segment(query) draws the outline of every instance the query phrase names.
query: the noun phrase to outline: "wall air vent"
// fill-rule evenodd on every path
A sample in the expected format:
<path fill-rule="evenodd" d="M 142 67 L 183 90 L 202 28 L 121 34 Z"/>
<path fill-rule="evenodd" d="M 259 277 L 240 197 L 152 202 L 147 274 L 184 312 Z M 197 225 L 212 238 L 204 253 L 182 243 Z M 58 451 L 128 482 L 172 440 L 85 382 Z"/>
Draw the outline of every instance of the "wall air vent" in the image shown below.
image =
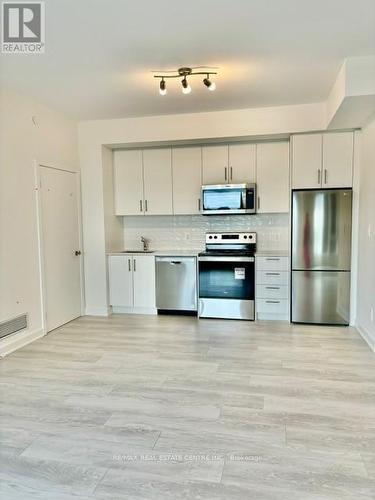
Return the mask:
<path fill-rule="evenodd" d="M 12 319 L 6 321 L 0 322 L 0 339 L 17 332 L 26 329 L 28 325 L 28 321 L 27 314 L 23 314 Z"/>

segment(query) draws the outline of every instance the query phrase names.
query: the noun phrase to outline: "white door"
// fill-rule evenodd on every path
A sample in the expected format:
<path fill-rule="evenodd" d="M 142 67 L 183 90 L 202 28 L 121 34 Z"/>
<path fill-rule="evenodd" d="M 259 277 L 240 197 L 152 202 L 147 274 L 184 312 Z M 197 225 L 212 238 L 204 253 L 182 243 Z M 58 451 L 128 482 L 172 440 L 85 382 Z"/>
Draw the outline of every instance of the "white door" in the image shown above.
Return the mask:
<path fill-rule="evenodd" d="M 142 155 L 142 150 L 123 150 L 114 152 L 114 182 L 115 204 L 115 215 L 140 215 L 144 213 L 143 194 L 143 178 Z"/>
<path fill-rule="evenodd" d="M 173 204 L 174 214 L 182 215 L 183 214 L 196 214 L 200 213 L 202 176 L 201 151 L 201 147 L 189 147 L 187 148 L 173 148 L 172 153 L 173 185 Z"/>
<path fill-rule="evenodd" d="M 172 176 L 171 153 L 171 148 L 165 149 L 151 149 L 143 151 L 144 181 L 145 207 L 145 215 L 170 215 L 173 213 L 172 198 Z"/>
<path fill-rule="evenodd" d="M 208 146 L 202 147 L 202 158 L 203 180 L 203 185 L 212 184 L 224 184 L 229 183 L 228 160 L 228 145 L 219 145 L 217 146 Z"/>
<path fill-rule="evenodd" d="M 276 142 L 274 143 L 261 143 L 257 145 L 257 182 L 258 204 L 257 212 L 262 213 L 278 213 L 289 212 L 289 143 L 285 142 Z"/>
<path fill-rule="evenodd" d="M 132 257 L 124 256 L 116 256 L 109 256 L 109 291 L 110 305 L 117 307 L 133 307 L 133 284 L 132 261 Z"/>
<path fill-rule="evenodd" d="M 50 331 L 76 318 L 81 315 L 81 258 L 79 214 L 77 180 L 77 174 L 70 172 L 40 166 L 39 172 L 40 176 L 41 232 L 43 263 L 44 302 L 45 307 L 47 331 Z"/>
<path fill-rule="evenodd" d="M 292 183 L 293 189 L 320 188 L 322 181 L 322 134 L 304 134 L 302 135 L 296 135 L 292 137 Z"/>
<path fill-rule="evenodd" d="M 155 308 L 155 260 L 153 256 L 137 256 L 133 258 L 133 282 L 134 304 L 134 308 Z"/>
<path fill-rule="evenodd" d="M 342 133 L 328 133 L 323 135 L 323 161 L 322 184 L 323 188 L 338 188 L 342 187 L 346 188 L 352 186 L 353 154 L 353 132 L 344 132 Z"/>
<path fill-rule="evenodd" d="M 256 148 L 255 144 L 234 144 L 229 146 L 229 169 L 228 174 L 230 183 L 238 184 L 239 183 L 255 183 L 256 177 Z"/>

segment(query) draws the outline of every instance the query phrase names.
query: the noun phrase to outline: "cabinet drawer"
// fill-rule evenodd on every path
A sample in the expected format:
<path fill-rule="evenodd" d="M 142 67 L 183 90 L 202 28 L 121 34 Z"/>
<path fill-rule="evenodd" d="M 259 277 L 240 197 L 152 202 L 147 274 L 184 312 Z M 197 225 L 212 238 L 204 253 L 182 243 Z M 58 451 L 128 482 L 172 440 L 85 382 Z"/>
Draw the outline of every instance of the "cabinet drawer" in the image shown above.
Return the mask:
<path fill-rule="evenodd" d="M 274 256 L 268 256 L 270 257 L 261 256 L 256 258 L 256 264 L 258 270 L 265 270 L 274 271 L 272 270 L 281 271 L 288 271 L 289 267 L 289 257 L 281 257 L 276 255 Z"/>
<path fill-rule="evenodd" d="M 286 271 L 271 271 L 267 270 L 267 271 L 258 270 L 256 274 L 256 281 L 257 285 L 288 285 L 288 277 L 289 273 Z"/>
<path fill-rule="evenodd" d="M 289 303 L 287 299 L 256 299 L 256 307 L 257 313 L 282 314 L 288 314 Z"/>
<path fill-rule="evenodd" d="M 285 285 L 276 285 L 256 285 L 256 298 L 259 299 L 288 299 L 289 287 Z"/>

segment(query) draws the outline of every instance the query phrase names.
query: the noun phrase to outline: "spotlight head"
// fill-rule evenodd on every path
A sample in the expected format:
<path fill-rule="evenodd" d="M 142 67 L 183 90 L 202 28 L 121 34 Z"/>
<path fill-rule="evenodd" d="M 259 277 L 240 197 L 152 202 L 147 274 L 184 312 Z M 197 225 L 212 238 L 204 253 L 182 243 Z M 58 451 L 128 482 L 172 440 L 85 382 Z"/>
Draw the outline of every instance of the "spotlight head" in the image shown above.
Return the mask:
<path fill-rule="evenodd" d="M 181 84 L 182 82 L 182 92 L 185 94 L 189 94 L 191 92 L 191 88 L 187 81 L 186 76 L 182 79 Z"/>
<path fill-rule="evenodd" d="M 209 89 L 207 90 L 214 91 L 216 88 L 216 84 L 209 79 L 209 75 L 207 75 L 207 77 L 203 79 L 203 81 L 204 85 Z"/>
<path fill-rule="evenodd" d="M 167 93 L 166 84 L 164 79 L 163 79 L 160 81 L 159 90 L 160 95 L 166 95 Z"/>

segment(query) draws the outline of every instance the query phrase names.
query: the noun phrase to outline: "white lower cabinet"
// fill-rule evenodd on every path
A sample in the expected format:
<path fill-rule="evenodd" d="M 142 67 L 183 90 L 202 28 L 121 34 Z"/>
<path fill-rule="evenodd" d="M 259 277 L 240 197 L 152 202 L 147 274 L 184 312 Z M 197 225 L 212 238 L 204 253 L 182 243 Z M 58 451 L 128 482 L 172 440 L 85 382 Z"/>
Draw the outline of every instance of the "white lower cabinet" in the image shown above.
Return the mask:
<path fill-rule="evenodd" d="M 289 264 L 289 257 L 281 256 L 276 254 L 268 256 L 256 256 L 256 317 L 261 320 L 289 320 Z"/>
<path fill-rule="evenodd" d="M 156 314 L 155 297 L 155 261 L 154 256 L 146 255 L 125 255 L 112 255 L 108 257 L 109 277 L 109 297 L 113 312 L 151 314 Z"/>

